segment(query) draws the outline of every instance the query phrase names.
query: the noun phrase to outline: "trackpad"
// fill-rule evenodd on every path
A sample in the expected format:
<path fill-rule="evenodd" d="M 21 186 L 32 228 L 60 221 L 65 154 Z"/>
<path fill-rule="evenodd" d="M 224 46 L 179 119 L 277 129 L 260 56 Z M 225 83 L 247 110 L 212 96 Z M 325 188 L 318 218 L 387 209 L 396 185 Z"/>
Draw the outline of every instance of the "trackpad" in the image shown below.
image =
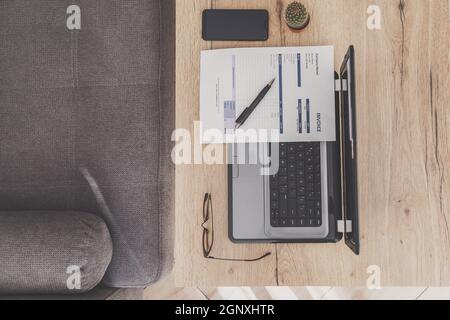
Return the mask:
<path fill-rule="evenodd" d="M 233 179 L 233 217 L 232 234 L 234 239 L 239 240 L 264 240 L 268 238 L 265 233 L 264 216 L 264 178 L 261 174 L 261 166 L 257 165 L 239 165 L 239 176 Z"/>

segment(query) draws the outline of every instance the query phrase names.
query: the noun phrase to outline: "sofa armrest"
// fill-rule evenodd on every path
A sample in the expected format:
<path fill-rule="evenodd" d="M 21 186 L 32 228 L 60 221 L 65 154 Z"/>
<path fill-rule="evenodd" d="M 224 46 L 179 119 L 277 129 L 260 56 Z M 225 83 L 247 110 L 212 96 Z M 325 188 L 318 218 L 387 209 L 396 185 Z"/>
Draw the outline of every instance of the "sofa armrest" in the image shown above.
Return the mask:
<path fill-rule="evenodd" d="M 102 279 L 111 260 L 112 254 L 112 243 L 109 231 L 104 221 L 95 215 L 78 212 L 0 212 L 0 271 L 0 294 L 4 295 L 41 294 L 78 294 L 86 292 L 95 287 Z"/>

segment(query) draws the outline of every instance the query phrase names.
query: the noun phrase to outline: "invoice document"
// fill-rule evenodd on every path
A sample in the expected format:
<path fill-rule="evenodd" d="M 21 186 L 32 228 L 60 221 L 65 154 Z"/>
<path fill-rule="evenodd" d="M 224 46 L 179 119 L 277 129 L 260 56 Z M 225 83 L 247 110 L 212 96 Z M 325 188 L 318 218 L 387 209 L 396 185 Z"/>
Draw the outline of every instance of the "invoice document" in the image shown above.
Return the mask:
<path fill-rule="evenodd" d="M 277 79 L 268 94 L 239 130 L 264 130 L 279 133 L 279 142 L 336 141 L 334 56 L 334 48 L 330 46 L 311 46 L 307 47 L 250 48 L 210 50 L 201 52 L 200 103 L 201 143 L 219 143 L 234 142 L 232 135 L 236 135 L 235 122 L 244 109 L 249 106 L 259 93 L 273 78 Z M 258 142 L 273 142 L 273 135 L 258 135 Z M 222 133 L 219 138 L 217 132 Z M 211 135 L 211 130 L 216 133 Z"/>

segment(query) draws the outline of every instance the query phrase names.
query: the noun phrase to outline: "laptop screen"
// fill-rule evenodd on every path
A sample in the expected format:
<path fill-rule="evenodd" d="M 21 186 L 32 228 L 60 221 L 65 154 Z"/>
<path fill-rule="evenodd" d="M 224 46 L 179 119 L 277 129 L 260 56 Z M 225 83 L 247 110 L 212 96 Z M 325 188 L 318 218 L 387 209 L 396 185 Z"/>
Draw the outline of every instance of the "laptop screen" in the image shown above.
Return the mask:
<path fill-rule="evenodd" d="M 350 47 L 340 71 L 341 83 L 341 113 L 343 126 L 342 131 L 343 177 L 343 216 L 346 221 L 345 226 L 345 239 L 346 243 L 355 253 L 359 254 L 359 232 L 358 209 L 357 161 L 357 146 L 356 123 L 355 75 L 354 48 Z M 351 220 L 351 224 L 346 222 Z"/>

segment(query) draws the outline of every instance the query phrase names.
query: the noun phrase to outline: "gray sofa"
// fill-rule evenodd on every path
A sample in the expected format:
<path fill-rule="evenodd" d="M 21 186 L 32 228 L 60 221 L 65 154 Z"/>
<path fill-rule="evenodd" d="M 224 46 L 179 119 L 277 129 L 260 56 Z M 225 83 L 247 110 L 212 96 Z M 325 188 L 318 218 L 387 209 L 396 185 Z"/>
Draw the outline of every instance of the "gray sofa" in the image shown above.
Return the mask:
<path fill-rule="evenodd" d="M 51 298 L 138 298 L 144 287 L 151 285 L 170 271 L 173 254 L 173 218 L 174 168 L 170 159 L 171 133 L 174 128 L 174 69 L 175 25 L 174 0 L 0 0 L 0 230 L 0 270 L 9 270 L 0 274 L 0 293 L 4 296 Z M 84 273 L 91 269 L 95 271 L 82 276 L 81 291 L 60 287 L 72 257 L 78 257 Z M 80 29 L 68 26 L 79 12 L 68 9 L 72 4 L 80 8 Z"/>

